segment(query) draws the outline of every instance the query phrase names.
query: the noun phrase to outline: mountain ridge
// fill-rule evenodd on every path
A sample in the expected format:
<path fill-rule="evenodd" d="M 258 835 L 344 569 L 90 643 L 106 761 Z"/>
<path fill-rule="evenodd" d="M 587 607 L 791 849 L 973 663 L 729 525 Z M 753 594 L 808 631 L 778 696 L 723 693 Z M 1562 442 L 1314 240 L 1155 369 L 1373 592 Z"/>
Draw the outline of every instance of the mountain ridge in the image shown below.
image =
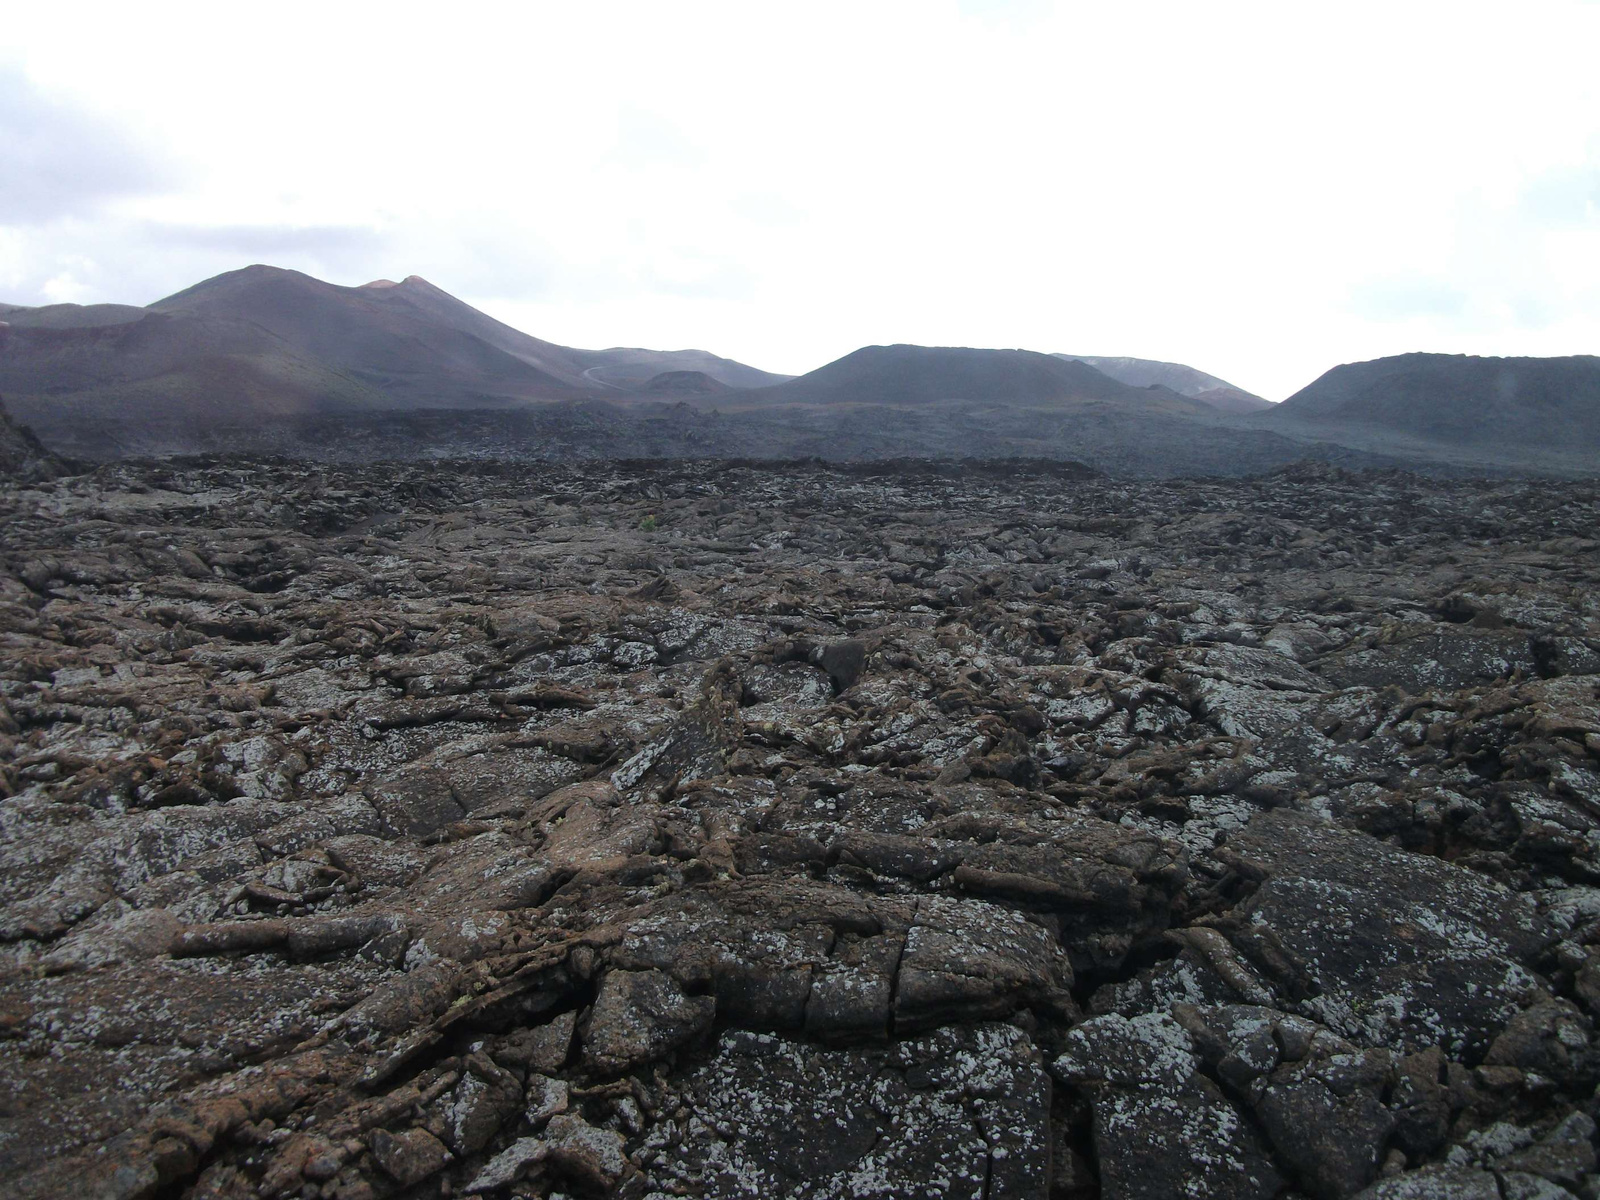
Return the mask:
<path fill-rule="evenodd" d="M 731 387 L 771 384 L 789 379 L 702 351 L 584 350 L 547 342 L 507 326 L 417 275 L 352 287 L 329 283 L 297 271 L 256 264 L 201 281 L 141 308 L 127 305 L 0 306 L 0 389 L 13 398 L 13 406 L 47 438 L 67 436 L 81 421 L 151 421 L 209 426 L 259 419 L 393 409 L 483 409 L 634 393 L 662 372 L 694 370 Z"/>
<path fill-rule="evenodd" d="M 831 457 L 1010 455 L 1080 458 L 1133 474 L 1238 473 L 1272 468 L 1300 454 L 1377 464 L 1417 463 L 1457 471 L 1593 474 L 1600 463 L 1600 357 L 1496 359 L 1419 353 L 1338 366 L 1278 406 L 1181 363 L 962 346 L 868 345 L 799 376 L 778 375 L 701 350 L 581 349 L 545 341 L 506 325 L 415 274 L 348 287 L 257 263 L 198 282 L 148 305 L 0 305 L 0 391 L 46 446 L 79 459 L 276 447 L 287 453 L 426 456 L 455 453 L 598 457 L 660 451 L 702 457 L 820 455 Z M 354 441 L 346 449 L 317 443 L 341 429 Z M 507 430 L 516 450 L 495 446 L 493 429 Z"/>

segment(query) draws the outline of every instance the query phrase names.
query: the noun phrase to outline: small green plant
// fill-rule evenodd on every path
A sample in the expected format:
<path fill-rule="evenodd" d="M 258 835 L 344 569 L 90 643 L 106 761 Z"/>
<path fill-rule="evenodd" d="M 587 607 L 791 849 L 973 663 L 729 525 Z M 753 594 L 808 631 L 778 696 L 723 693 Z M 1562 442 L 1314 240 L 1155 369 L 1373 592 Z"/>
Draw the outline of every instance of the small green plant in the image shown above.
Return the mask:
<path fill-rule="evenodd" d="M 657 517 L 653 514 L 649 514 L 642 519 L 638 527 L 642 532 L 649 533 L 655 532 L 658 526 Z"/>

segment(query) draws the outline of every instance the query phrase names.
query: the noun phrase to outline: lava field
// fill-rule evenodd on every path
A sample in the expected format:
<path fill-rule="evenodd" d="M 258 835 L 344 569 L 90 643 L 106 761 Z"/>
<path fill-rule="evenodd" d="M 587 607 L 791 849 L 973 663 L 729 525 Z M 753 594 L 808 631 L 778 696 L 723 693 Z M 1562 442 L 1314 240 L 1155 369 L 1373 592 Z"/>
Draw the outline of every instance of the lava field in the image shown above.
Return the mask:
<path fill-rule="evenodd" d="M 1600 485 L 1440 479 L 1302 465 L 1252 479 L 1117 482 L 1065 463 L 420 463 L 342 467 L 234 458 L 119 465 L 0 491 L 0 1174 L 14 1197 L 579 1197 L 1170 1198 L 1595 1198 L 1600 923 Z"/>

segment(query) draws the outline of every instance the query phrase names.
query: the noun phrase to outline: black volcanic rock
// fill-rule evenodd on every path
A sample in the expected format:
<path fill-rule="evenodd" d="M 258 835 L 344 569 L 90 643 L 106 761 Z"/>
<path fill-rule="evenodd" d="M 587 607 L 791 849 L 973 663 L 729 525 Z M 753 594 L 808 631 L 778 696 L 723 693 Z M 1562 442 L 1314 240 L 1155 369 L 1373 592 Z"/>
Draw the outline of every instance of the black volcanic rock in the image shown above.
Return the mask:
<path fill-rule="evenodd" d="M 71 1197 L 623 1197 L 1108 1200 L 1594 1196 L 1600 1000 L 1600 485 L 1569 482 L 1457 482 L 1303 467 L 1252 480 L 1120 481 L 1051 463 L 416 462 L 335 466 L 233 458 L 119 464 L 25 488 L 0 477 L 0 1172 L 7 1200 Z"/>
<path fill-rule="evenodd" d="M 854 405 L 764 406 L 748 403 L 752 393 L 732 391 L 711 396 L 619 396 L 613 403 L 597 399 L 485 410 L 367 410 L 226 420 L 205 424 L 146 414 L 133 418 L 98 418 L 50 427 L 48 444 L 71 457 L 96 461 L 187 454 L 248 453 L 349 464 L 451 457 L 513 461 L 561 462 L 613 458 L 869 460 L 896 457 L 953 460 L 984 458 L 1075 460 L 1124 477 L 1236 475 L 1271 469 L 1313 458 L 1346 466 L 1399 466 L 1405 459 L 1162 413 L 1124 412 L 1110 405 L 1033 408 L 961 401 L 916 406 Z"/>

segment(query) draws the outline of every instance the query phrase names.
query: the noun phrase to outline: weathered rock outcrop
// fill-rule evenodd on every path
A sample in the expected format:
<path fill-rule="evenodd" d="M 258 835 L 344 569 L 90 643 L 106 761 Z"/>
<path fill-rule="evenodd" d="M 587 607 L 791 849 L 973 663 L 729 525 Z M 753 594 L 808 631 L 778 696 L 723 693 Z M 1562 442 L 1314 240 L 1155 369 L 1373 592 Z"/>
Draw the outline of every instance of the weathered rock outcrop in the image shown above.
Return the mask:
<path fill-rule="evenodd" d="M 65 464 L 42 444 L 30 429 L 15 422 L 0 399 L 0 478 L 19 483 L 28 483 L 51 479 L 67 473 Z"/>

